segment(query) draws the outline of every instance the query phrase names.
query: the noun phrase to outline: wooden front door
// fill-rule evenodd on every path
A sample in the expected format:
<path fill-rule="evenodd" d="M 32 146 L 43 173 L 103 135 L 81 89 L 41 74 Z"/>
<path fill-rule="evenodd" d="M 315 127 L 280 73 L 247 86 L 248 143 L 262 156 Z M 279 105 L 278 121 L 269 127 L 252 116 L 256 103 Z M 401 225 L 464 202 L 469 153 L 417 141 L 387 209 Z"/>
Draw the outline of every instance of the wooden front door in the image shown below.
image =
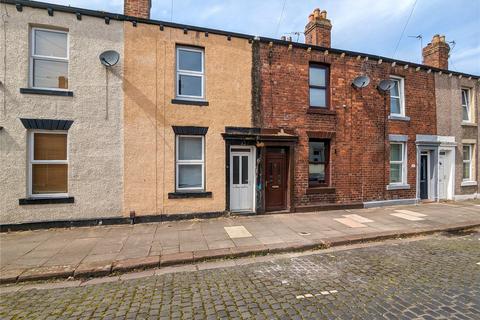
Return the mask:
<path fill-rule="evenodd" d="M 287 155 L 285 149 L 275 148 L 267 149 L 266 158 L 265 185 L 265 210 L 268 211 L 286 210 L 287 194 Z"/>

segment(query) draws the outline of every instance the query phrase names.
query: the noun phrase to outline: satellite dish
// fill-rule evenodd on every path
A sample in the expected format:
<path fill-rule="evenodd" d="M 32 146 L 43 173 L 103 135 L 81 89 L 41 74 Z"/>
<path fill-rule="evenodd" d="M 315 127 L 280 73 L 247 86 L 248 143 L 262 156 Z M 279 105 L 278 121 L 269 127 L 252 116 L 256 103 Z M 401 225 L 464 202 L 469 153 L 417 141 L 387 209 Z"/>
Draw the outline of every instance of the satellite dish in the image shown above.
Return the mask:
<path fill-rule="evenodd" d="M 99 58 L 101 62 L 104 66 L 109 67 L 116 65 L 118 62 L 120 57 L 119 53 L 113 50 L 109 50 L 100 54 Z"/>
<path fill-rule="evenodd" d="M 394 87 L 395 83 L 394 81 L 390 80 L 381 80 L 378 86 L 378 88 L 382 91 L 389 91 Z"/>
<path fill-rule="evenodd" d="M 367 76 L 358 76 L 353 80 L 352 85 L 357 88 L 363 88 L 367 86 L 370 82 L 370 78 Z"/>

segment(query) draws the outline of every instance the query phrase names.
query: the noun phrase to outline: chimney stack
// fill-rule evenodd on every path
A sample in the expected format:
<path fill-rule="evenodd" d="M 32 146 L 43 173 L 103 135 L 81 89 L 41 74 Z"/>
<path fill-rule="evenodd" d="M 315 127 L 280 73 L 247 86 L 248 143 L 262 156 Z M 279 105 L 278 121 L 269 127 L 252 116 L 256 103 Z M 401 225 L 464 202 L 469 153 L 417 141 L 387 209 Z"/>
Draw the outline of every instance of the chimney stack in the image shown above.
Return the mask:
<path fill-rule="evenodd" d="M 450 45 L 446 42 L 444 34 L 441 36 L 437 34 L 433 36 L 432 41 L 422 50 L 423 60 L 423 64 L 434 67 L 442 69 L 448 69 L 448 61 L 450 49 Z"/>
<path fill-rule="evenodd" d="M 305 28 L 305 43 L 329 48 L 331 47 L 331 33 L 332 25 L 329 19 L 327 19 L 327 12 L 324 10 L 320 11 L 320 9 L 316 8 L 313 13 L 309 15 L 308 20 L 309 20 Z"/>
<path fill-rule="evenodd" d="M 124 15 L 136 17 L 146 19 L 150 19 L 151 0 L 124 0 Z"/>

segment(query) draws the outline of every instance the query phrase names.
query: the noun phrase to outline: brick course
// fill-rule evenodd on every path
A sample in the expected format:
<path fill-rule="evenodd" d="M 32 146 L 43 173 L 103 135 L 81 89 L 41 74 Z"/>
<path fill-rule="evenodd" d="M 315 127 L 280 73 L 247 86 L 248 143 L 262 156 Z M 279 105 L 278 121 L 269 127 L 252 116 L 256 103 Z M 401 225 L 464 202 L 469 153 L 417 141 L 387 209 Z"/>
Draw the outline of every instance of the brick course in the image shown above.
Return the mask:
<path fill-rule="evenodd" d="M 294 206 L 313 205 L 331 203 L 346 203 L 394 199 L 410 199 L 416 197 L 416 168 L 411 167 L 416 164 L 416 134 L 436 135 L 436 122 L 434 78 L 431 73 L 389 64 L 353 57 L 330 53 L 326 55 L 324 51 L 313 49 L 309 51 L 303 48 L 294 47 L 290 49 L 285 45 L 261 43 L 254 47 L 254 66 L 255 72 L 261 79 L 255 83 L 260 87 L 258 100 L 260 112 L 256 125 L 265 128 L 280 128 L 293 130 L 300 137 L 295 152 L 294 185 Z M 331 135 L 330 176 L 331 186 L 335 188 L 335 193 L 308 193 L 308 136 L 327 132 Z M 412 187 L 408 190 L 386 191 L 389 178 L 389 147 L 388 134 L 397 134 L 408 135 L 408 183 Z M 330 66 L 330 105 L 331 113 L 309 113 L 309 86 L 308 82 L 309 66 L 311 62 L 326 64 Z M 410 121 L 387 120 L 390 106 L 389 95 L 381 93 L 376 88 L 380 80 L 387 79 L 391 74 L 405 77 L 405 93 L 406 115 L 410 117 Z M 354 89 L 351 85 L 353 79 L 360 74 L 367 74 L 371 80 L 370 85 L 363 89 Z"/>

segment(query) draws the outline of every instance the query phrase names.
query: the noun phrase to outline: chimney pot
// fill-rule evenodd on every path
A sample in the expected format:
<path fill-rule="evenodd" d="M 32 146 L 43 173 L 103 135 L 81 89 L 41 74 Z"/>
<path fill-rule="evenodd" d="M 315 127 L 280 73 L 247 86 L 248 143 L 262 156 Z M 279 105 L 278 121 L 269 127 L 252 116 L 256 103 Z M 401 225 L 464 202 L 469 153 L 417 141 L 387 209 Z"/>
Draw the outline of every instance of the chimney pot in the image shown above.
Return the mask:
<path fill-rule="evenodd" d="M 327 11 L 316 8 L 308 17 L 308 22 L 305 28 L 305 43 L 308 44 L 330 48 L 331 44 L 331 31 L 332 25 L 329 19 L 327 19 Z"/>
<path fill-rule="evenodd" d="M 422 51 L 423 60 L 423 64 L 433 67 L 441 69 L 448 69 L 448 62 L 450 47 L 447 42 L 444 35 L 440 36 L 439 34 L 435 34 L 432 39 Z"/>
<path fill-rule="evenodd" d="M 281 36 L 281 40 L 285 41 L 286 40 L 286 36 Z"/>

